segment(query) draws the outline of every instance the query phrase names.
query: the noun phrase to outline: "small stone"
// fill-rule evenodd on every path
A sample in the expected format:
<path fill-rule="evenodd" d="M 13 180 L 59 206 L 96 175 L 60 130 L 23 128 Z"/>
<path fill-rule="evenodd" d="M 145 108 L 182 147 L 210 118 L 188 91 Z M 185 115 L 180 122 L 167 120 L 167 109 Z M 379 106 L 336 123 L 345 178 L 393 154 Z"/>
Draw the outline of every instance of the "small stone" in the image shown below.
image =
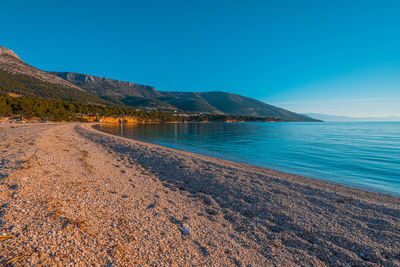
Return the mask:
<path fill-rule="evenodd" d="M 182 233 L 185 235 L 189 235 L 191 233 L 191 229 L 188 225 L 184 224 L 183 223 L 182 229 Z"/>
<path fill-rule="evenodd" d="M 9 188 L 11 190 L 17 190 L 18 189 L 18 185 L 16 184 L 12 184 L 14 185 L 10 185 Z"/>
<path fill-rule="evenodd" d="M 14 226 L 11 228 L 11 232 L 13 233 L 17 233 L 20 229 L 20 227 L 18 226 Z"/>

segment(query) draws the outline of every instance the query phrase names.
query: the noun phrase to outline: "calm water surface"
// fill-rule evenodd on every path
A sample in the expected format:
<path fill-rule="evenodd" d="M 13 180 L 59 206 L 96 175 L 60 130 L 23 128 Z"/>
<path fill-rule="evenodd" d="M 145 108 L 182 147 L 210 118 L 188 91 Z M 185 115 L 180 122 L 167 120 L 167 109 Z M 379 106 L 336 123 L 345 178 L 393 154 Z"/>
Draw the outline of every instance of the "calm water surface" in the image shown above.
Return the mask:
<path fill-rule="evenodd" d="M 395 122 L 385 123 L 364 123 L 203 123 L 169 124 L 123 125 L 97 125 L 96 128 L 109 133 L 187 151 L 287 172 L 332 182 L 357 188 L 400 196 L 400 123 Z"/>

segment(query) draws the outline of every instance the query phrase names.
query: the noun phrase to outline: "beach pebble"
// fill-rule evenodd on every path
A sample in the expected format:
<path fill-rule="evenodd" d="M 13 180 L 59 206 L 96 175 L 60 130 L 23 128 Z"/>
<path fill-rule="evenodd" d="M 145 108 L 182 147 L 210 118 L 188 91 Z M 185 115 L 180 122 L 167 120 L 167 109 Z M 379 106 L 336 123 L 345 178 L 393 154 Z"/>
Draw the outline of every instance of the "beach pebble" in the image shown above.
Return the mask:
<path fill-rule="evenodd" d="M 183 223 L 182 229 L 182 233 L 185 235 L 189 235 L 191 233 L 191 229 L 188 225 L 184 224 Z"/>
<path fill-rule="evenodd" d="M 17 258 L 14 264 L 24 266 L 52 265 L 69 266 L 149 266 L 203 266 L 211 263 L 217 266 L 295 266 L 301 264 L 305 266 L 348 266 L 352 264 L 359 266 L 399 266 L 400 245 L 398 241 L 400 205 L 398 198 L 352 190 L 315 181 L 310 186 L 310 181 L 296 176 L 215 160 L 194 162 L 187 153 L 166 150 L 161 154 L 152 150 L 151 146 L 131 141 L 126 145 L 121 145 L 121 140 L 98 134 L 88 124 L 76 125 L 67 123 L 50 127 L 39 126 L 25 127 L 16 133 L 10 130 L 5 133 L 0 129 L 0 152 L 7 143 L 15 147 L 0 155 L 0 204 L 0 234 L 6 235 L 0 243 L 0 261 L 13 259 L 29 253 L 26 258 Z M 18 161 L 22 157 L 17 150 L 26 147 L 26 141 L 18 143 L 15 139 L 20 133 L 38 140 L 38 153 L 31 167 L 21 170 Z M 132 170 L 125 169 L 126 162 L 119 163 L 127 174 L 122 175 L 119 169 L 110 164 L 120 155 L 134 158 L 139 161 Z M 81 148 L 90 154 L 90 163 L 94 165 L 89 176 L 82 158 Z M 164 172 L 160 179 L 153 180 L 154 174 L 147 175 L 144 167 Z M 340 204 L 336 202 L 345 196 L 354 196 L 352 203 Z M 83 145 L 86 137 L 92 139 L 94 145 Z M 185 165 L 190 167 L 176 171 L 177 165 Z M 59 133 L 62 143 L 56 144 L 55 139 Z M 18 184 L 18 189 L 10 191 L 9 186 Z M 4 175 L 11 175 L 5 181 L 1 180 Z M 20 175 L 28 178 L 21 183 Z M 67 148 L 71 151 L 67 154 L 61 151 Z M 35 152 L 26 150 L 28 157 Z M 189 191 L 179 193 L 178 188 Z M 17 198 L 11 200 L 11 194 L 15 194 Z M 138 157 L 147 155 L 143 160 Z"/>
<path fill-rule="evenodd" d="M 10 228 L 11 232 L 12 233 L 16 233 L 20 231 L 21 227 L 19 226 L 14 226 L 10 227 L 11 229 Z"/>

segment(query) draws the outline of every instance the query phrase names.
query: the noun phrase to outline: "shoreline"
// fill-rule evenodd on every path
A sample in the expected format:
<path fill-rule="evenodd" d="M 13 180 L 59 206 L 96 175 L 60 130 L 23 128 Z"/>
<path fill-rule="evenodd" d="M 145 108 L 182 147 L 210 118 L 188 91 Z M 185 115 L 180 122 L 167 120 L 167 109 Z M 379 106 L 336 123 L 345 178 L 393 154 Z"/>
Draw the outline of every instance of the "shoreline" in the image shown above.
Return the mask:
<path fill-rule="evenodd" d="M 18 265 L 92 264 L 99 265 L 188 265 L 200 266 L 209 265 L 226 266 L 305 265 L 336 266 L 340 265 L 395 266 L 400 265 L 400 199 L 394 196 L 355 189 L 322 181 L 192 153 L 116 136 L 93 129 L 91 124 L 64 123 L 52 125 L 23 125 L 23 129 L 4 126 L 0 134 L 3 139 L 0 148 L 3 152 L 0 169 L 1 233 L 14 236 L 0 242 L 0 265 L 22 256 L 11 263 Z"/>
<path fill-rule="evenodd" d="M 298 179 L 308 179 L 310 183 L 317 182 L 327 183 L 332 186 L 338 186 L 347 189 L 370 193 L 387 196 L 389 197 L 400 198 L 400 195 L 391 194 L 383 190 L 381 191 L 378 190 L 374 191 L 372 187 L 370 188 L 366 187 L 362 189 L 362 186 L 354 187 L 350 184 L 341 184 L 326 180 L 322 180 L 317 178 L 305 176 L 281 170 L 277 170 L 266 167 L 259 166 L 246 163 L 239 162 L 227 159 L 220 158 L 216 156 L 209 156 L 207 155 L 176 148 L 169 147 L 150 142 L 147 142 L 131 138 L 118 135 L 114 135 L 94 128 L 95 125 L 99 125 L 99 123 L 91 123 L 85 125 L 90 125 L 90 128 L 103 134 L 124 139 L 131 140 L 135 142 L 159 147 L 163 149 L 171 150 L 176 152 L 180 152 L 187 153 L 193 156 L 211 160 L 225 161 L 227 164 L 242 165 L 245 169 L 246 167 L 256 169 L 264 170 L 268 172 L 276 172 L 275 176 L 283 175 L 287 175 L 300 178 Z M 182 122 L 185 123 L 204 123 L 202 122 Z M 212 123 L 226 123 L 224 122 L 209 122 Z M 179 122 L 165 122 L 168 123 L 181 123 Z M 296 122 L 294 123 L 303 123 L 303 122 Z M 305 124 L 310 122 L 304 122 Z M 252 123 L 251 121 L 247 123 Z"/>

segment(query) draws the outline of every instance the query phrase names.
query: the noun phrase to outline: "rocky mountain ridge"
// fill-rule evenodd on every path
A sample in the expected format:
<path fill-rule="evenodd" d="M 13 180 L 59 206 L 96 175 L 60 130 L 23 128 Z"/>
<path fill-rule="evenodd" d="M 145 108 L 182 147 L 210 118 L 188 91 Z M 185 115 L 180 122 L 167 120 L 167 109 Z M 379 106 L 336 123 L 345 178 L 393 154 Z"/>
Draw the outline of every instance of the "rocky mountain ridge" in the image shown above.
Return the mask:
<path fill-rule="evenodd" d="M 20 60 L 20 58 L 11 50 L 4 47 L 1 47 L 0 45 L 0 56 L 9 56 L 14 57 Z"/>
<path fill-rule="evenodd" d="M 59 77 L 67 81 L 72 84 L 84 89 L 86 91 L 107 99 L 115 99 L 128 96 L 130 97 L 153 98 L 159 96 L 158 92 L 154 87 L 145 85 L 138 84 L 131 82 L 122 81 L 109 79 L 107 78 L 77 73 L 67 72 L 48 72 L 51 74 Z"/>
<path fill-rule="evenodd" d="M 153 108 L 175 110 L 181 110 L 191 112 L 198 112 L 218 114 L 245 115 L 263 117 L 271 117 L 278 118 L 284 121 L 316 121 L 309 117 L 276 107 L 251 98 L 235 94 L 220 91 L 206 92 L 189 92 L 159 91 L 151 86 L 116 80 L 84 74 L 61 72 L 49 72 L 58 76 L 102 98 L 117 104 L 122 104 L 134 107 L 145 108 Z"/>
<path fill-rule="evenodd" d="M 87 92 L 81 88 L 57 76 L 42 70 L 36 68 L 24 62 L 11 50 L 0 46 L 0 93 L 12 93 L 24 96 L 33 96 L 45 98 L 58 99 L 66 101 L 79 101 L 87 104 L 100 105 L 106 105 L 110 103 L 92 94 Z"/>
<path fill-rule="evenodd" d="M 151 86 L 116 80 L 84 74 L 68 72 L 46 72 L 25 63 L 12 51 L 0 46 L 0 92 L 10 92 L 23 95 L 82 102 L 98 105 L 126 106 L 140 108 L 149 108 L 161 110 L 181 111 L 199 113 L 224 114 L 274 118 L 284 121 L 316 121 L 312 118 L 270 105 L 251 98 L 225 92 L 182 92 L 160 91 Z"/>
<path fill-rule="evenodd" d="M 6 71 L 15 74 L 27 75 L 28 76 L 33 77 L 42 81 L 62 86 L 74 88 L 79 90 L 83 90 L 75 85 L 61 78 L 36 68 L 28 64 L 23 61 L 11 50 L 0 46 L 0 70 Z"/>

